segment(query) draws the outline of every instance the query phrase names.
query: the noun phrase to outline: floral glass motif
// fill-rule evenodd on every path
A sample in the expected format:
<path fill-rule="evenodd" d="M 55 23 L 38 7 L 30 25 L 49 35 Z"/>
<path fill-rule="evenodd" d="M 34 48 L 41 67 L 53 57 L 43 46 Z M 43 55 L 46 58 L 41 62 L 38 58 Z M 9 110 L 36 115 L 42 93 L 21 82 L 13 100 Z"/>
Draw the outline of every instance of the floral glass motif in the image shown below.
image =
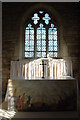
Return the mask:
<path fill-rule="evenodd" d="M 51 28 L 49 28 L 48 33 L 48 53 L 50 57 L 57 57 L 58 51 L 57 37 L 57 28 L 54 28 L 54 24 L 51 24 Z"/>
<path fill-rule="evenodd" d="M 37 34 L 36 38 L 38 39 L 36 39 L 37 43 L 37 57 L 46 57 L 46 30 L 43 26 L 43 24 L 38 25 L 41 27 L 37 28 Z"/>
<path fill-rule="evenodd" d="M 31 24 L 28 24 L 28 27 L 26 27 L 25 32 L 25 57 L 28 58 L 34 57 L 34 27 L 33 29 Z"/>
<path fill-rule="evenodd" d="M 32 18 L 32 20 L 33 20 L 35 25 L 39 22 L 37 21 L 41 19 L 39 18 L 37 13 L 36 12 Z"/>
<path fill-rule="evenodd" d="M 49 20 L 51 20 L 51 18 L 50 18 L 48 13 L 47 14 L 46 12 L 45 17 L 43 17 L 43 20 L 45 20 L 45 24 L 49 25 L 47 24 L 49 24 Z"/>

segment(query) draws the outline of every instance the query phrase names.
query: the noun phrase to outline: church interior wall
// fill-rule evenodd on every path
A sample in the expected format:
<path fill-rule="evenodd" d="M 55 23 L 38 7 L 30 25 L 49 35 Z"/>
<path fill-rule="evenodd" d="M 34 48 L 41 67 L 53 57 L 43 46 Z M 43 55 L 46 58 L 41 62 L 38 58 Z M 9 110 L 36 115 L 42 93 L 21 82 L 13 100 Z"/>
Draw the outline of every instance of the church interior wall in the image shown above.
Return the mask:
<path fill-rule="evenodd" d="M 22 23 L 24 20 L 24 15 L 26 15 L 29 9 L 32 5 L 33 8 L 33 10 L 31 10 L 31 12 L 34 11 L 37 5 L 37 8 L 39 5 L 39 3 L 3 3 L 2 8 L 2 97 L 4 101 L 5 94 L 6 92 L 8 79 L 10 78 L 10 64 L 11 60 L 16 60 L 23 59 L 23 53 L 22 36 L 23 38 L 22 29 L 23 23 Z M 51 10 L 57 15 L 55 15 L 58 20 L 60 30 L 59 49 L 60 47 L 59 57 L 66 58 L 71 58 L 73 67 L 73 77 L 77 79 L 78 81 L 78 83 L 80 83 L 80 46 L 80 35 L 79 31 L 80 25 L 79 21 L 80 19 L 79 14 L 79 9 L 80 5 L 77 3 L 40 3 L 40 5 L 44 6 L 46 8 L 47 8 L 46 6 L 50 6 L 52 7 L 48 9 L 51 11 Z M 27 15 L 26 18 L 27 20 Z M 52 9 L 53 7 L 53 11 Z M 79 85 L 78 86 L 80 87 Z"/>

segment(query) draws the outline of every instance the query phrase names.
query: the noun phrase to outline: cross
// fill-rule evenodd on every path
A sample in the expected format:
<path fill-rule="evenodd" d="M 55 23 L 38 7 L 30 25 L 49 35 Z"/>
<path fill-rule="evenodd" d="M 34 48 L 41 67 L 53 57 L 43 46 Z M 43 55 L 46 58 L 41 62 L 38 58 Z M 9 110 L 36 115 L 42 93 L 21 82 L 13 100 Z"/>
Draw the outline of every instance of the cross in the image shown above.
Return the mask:
<path fill-rule="evenodd" d="M 44 78 L 44 65 L 47 65 L 43 63 L 45 62 L 42 60 L 42 64 L 39 65 L 42 65 L 42 78 Z"/>
<path fill-rule="evenodd" d="M 32 18 L 33 21 L 34 19 L 34 24 L 37 24 L 39 19 L 41 18 L 39 18 L 37 13 L 36 12 Z"/>
<path fill-rule="evenodd" d="M 47 14 L 46 12 L 45 17 L 43 17 L 43 20 L 45 20 L 45 22 L 48 26 L 49 23 L 49 19 L 50 20 L 52 19 L 50 18 L 48 12 Z"/>

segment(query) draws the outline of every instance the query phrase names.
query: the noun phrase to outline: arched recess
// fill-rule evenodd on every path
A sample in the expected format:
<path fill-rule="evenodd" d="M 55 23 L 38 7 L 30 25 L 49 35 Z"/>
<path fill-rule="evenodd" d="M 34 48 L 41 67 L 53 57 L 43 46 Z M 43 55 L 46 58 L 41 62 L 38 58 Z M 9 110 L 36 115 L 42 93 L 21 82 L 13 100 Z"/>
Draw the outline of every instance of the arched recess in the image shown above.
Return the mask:
<path fill-rule="evenodd" d="M 21 20 L 20 29 L 20 37 L 19 41 L 20 39 L 19 46 L 19 59 L 24 59 L 24 27 L 27 22 L 28 21 L 29 21 L 31 15 L 32 18 L 32 14 L 36 12 L 37 11 L 42 10 L 47 12 L 52 16 L 53 16 L 54 19 L 58 29 L 58 58 L 64 58 L 68 57 L 68 52 L 66 42 L 63 37 L 63 30 L 62 19 L 60 15 L 59 16 L 59 12 L 56 11 L 55 8 L 54 8 L 51 6 L 45 3 L 36 3 L 36 4 L 32 6 L 28 9 L 26 11 L 23 16 Z"/>

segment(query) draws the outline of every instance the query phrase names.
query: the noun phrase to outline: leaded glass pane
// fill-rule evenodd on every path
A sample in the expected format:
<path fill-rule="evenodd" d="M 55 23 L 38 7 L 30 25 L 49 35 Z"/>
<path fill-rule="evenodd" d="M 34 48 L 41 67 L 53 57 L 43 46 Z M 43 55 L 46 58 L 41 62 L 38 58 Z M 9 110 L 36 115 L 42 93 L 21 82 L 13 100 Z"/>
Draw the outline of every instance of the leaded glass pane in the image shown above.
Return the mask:
<path fill-rule="evenodd" d="M 57 30 L 58 29 L 54 28 L 54 24 L 51 24 L 51 28 L 49 28 L 48 33 L 48 53 L 50 57 L 56 57 L 57 56 L 57 49 L 58 51 L 57 46 L 58 46 L 57 43 Z M 54 52 L 55 50 L 56 52 Z"/>
<path fill-rule="evenodd" d="M 37 51 L 41 51 L 41 47 L 39 47 L 41 46 L 37 47 Z"/>
<path fill-rule="evenodd" d="M 41 57 L 42 56 L 42 57 L 46 57 L 46 56 L 45 52 L 42 51 L 46 51 L 46 30 L 47 29 L 43 28 L 43 24 L 38 25 L 41 27 L 37 28 L 37 54 L 38 54 L 37 57 Z M 41 51 L 41 54 L 40 52 L 38 53 L 38 51 Z M 41 55 L 41 56 L 40 56 L 40 55 Z"/>
<path fill-rule="evenodd" d="M 25 49 L 25 51 L 31 51 L 28 49 L 30 48 L 26 46 Z"/>
<path fill-rule="evenodd" d="M 29 34 L 26 34 L 25 36 L 26 37 L 24 38 L 29 40 Z"/>
<path fill-rule="evenodd" d="M 42 46 L 46 46 L 46 41 L 42 41 Z"/>
<path fill-rule="evenodd" d="M 31 46 L 34 46 L 34 41 L 31 40 L 30 43 Z"/>
<path fill-rule="evenodd" d="M 37 34 L 41 34 L 41 30 L 39 29 L 37 29 Z"/>
<path fill-rule="evenodd" d="M 41 35 L 37 35 L 37 39 L 40 39 L 41 41 Z"/>
<path fill-rule="evenodd" d="M 51 40 L 49 41 L 48 42 L 48 46 L 53 46 L 53 41 Z"/>
<path fill-rule="evenodd" d="M 49 39 L 52 40 L 53 38 L 52 34 L 51 36 L 50 34 Z"/>
<path fill-rule="evenodd" d="M 34 57 L 34 52 L 25 52 L 25 57 L 32 58 L 30 57 Z"/>
<path fill-rule="evenodd" d="M 25 42 L 25 46 L 26 44 L 28 47 L 29 41 L 26 40 Z"/>
<path fill-rule="evenodd" d="M 54 47 L 54 51 L 57 51 L 57 47 Z"/>
<path fill-rule="evenodd" d="M 54 35 L 57 35 L 57 31 L 55 29 L 54 31 Z"/>
<path fill-rule="evenodd" d="M 25 51 L 29 51 L 29 47 L 25 46 Z"/>
<path fill-rule="evenodd" d="M 46 39 L 46 36 L 42 34 L 42 39 Z"/>
<path fill-rule="evenodd" d="M 57 40 L 57 35 L 54 35 L 53 38 L 55 40 Z"/>
<path fill-rule="evenodd" d="M 56 52 L 54 52 L 54 57 L 57 57 L 58 53 Z"/>
<path fill-rule="evenodd" d="M 31 46 L 30 49 L 30 51 L 34 51 L 34 47 Z"/>
<path fill-rule="evenodd" d="M 27 52 L 25 52 L 25 57 L 28 57 L 29 55 L 29 53 Z"/>
<path fill-rule="evenodd" d="M 42 34 L 44 34 L 45 36 L 46 32 L 44 27 L 42 30 Z"/>
<path fill-rule="evenodd" d="M 46 47 L 43 46 L 42 49 L 42 51 L 46 51 Z"/>
<path fill-rule="evenodd" d="M 49 57 L 53 57 L 53 52 L 48 52 L 49 56 Z"/>
<path fill-rule="evenodd" d="M 37 52 L 37 57 L 41 57 L 41 52 Z"/>
<path fill-rule="evenodd" d="M 30 39 L 34 39 L 34 35 L 31 34 L 30 37 Z"/>
<path fill-rule="evenodd" d="M 34 30 L 30 30 L 30 34 L 34 34 Z"/>
<path fill-rule="evenodd" d="M 48 33 L 48 34 L 52 34 L 52 28 L 49 28 Z"/>
<path fill-rule="evenodd" d="M 54 46 L 57 46 L 57 41 L 54 41 Z"/>
<path fill-rule="evenodd" d="M 54 28 L 54 31 L 57 32 L 57 28 Z"/>
<path fill-rule="evenodd" d="M 42 52 L 42 57 L 46 57 L 46 52 Z"/>
<path fill-rule="evenodd" d="M 34 57 L 34 52 L 30 52 L 30 57 Z"/>
<path fill-rule="evenodd" d="M 29 42 L 25 43 L 25 46 L 28 47 L 29 46 Z"/>
<path fill-rule="evenodd" d="M 51 46 L 47 49 L 50 49 L 47 51 L 53 51 L 53 46 Z"/>
<path fill-rule="evenodd" d="M 31 58 L 29 57 L 34 57 L 34 27 L 33 29 L 31 24 L 28 24 L 28 27 L 26 27 L 25 32 L 25 49 L 26 53 L 25 51 L 25 57 Z"/>
<path fill-rule="evenodd" d="M 39 40 L 37 40 L 37 46 L 41 46 L 41 41 Z"/>
<path fill-rule="evenodd" d="M 25 31 L 25 34 L 29 34 L 29 30 L 27 28 Z"/>

